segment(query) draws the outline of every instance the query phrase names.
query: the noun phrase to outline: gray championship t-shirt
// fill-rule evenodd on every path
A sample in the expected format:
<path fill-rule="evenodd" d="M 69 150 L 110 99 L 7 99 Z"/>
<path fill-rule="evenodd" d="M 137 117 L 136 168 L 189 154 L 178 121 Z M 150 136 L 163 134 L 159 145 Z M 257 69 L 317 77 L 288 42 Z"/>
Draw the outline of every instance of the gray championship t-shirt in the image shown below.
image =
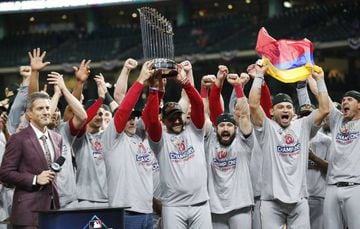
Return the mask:
<path fill-rule="evenodd" d="M 211 213 L 220 214 L 228 213 L 233 210 L 253 205 L 254 201 L 250 174 L 249 165 L 251 154 L 251 150 L 253 146 L 253 134 L 246 138 L 243 135 L 237 128 L 237 132 L 233 142 L 228 146 L 222 146 L 217 139 L 215 130 L 211 131 L 205 142 L 205 150 L 207 158 L 208 170 L 208 188 L 210 199 L 210 205 Z"/>
<path fill-rule="evenodd" d="M 107 128 L 104 132 L 102 140 L 105 147 L 105 160 L 107 175 L 109 199 L 109 205 L 112 207 L 132 207 L 126 210 L 143 213 L 152 213 L 153 183 L 153 169 L 154 155 L 147 144 L 145 144 L 139 136 L 135 135 L 130 137 L 124 131 L 119 134 L 116 131 L 114 121 L 112 120 Z"/>
<path fill-rule="evenodd" d="M 103 132 L 98 132 L 93 134 L 87 133 L 83 134 L 80 138 L 76 138 L 73 144 L 73 149 L 75 154 L 77 166 L 77 196 L 80 201 L 83 200 L 95 202 L 100 202 L 104 203 L 108 202 L 108 194 L 107 187 L 106 171 L 104 159 L 104 145 L 101 139 Z"/>
<path fill-rule="evenodd" d="M 360 183 L 360 120 L 350 121 L 344 121 L 343 117 L 341 112 L 334 108 L 330 113 L 330 127 L 332 135 L 332 139 L 333 147 L 331 147 L 330 160 L 329 158 L 328 184 L 334 184 L 338 182 L 351 182 Z"/>
<path fill-rule="evenodd" d="M 73 141 L 75 137 L 71 135 L 69 125 L 69 121 L 66 122 L 62 122 L 56 130 L 56 132 L 60 134 L 63 139 L 63 143 L 61 155 L 65 158 L 65 161 L 60 172 L 58 173 L 56 177 L 57 189 L 59 194 L 60 202 L 60 208 L 71 202 L 77 200 L 76 189 L 76 174 L 73 166 L 72 159 L 72 150 L 71 146 Z"/>
<path fill-rule="evenodd" d="M 325 197 L 326 183 L 326 173 L 321 172 L 319 169 L 310 169 L 313 165 L 311 164 L 315 163 L 309 159 L 308 162 L 308 171 L 307 178 L 308 192 L 309 196 L 316 197 Z M 310 140 L 310 148 L 313 152 L 315 155 L 324 160 L 327 160 L 329 154 L 331 142 L 331 138 L 322 132 L 318 131 L 314 138 Z"/>
<path fill-rule="evenodd" d="M 263 127 L 255 127 L 255 132 L 260 145 L 263 150 L 262 188 L 261 197 L 262 200 L 270 200 L 277 199 L 285 203 L 295 203 L 308 196 L 307 189 L 307 183 L 306 178 L 308 158 L 308 150 L 311 131 L 315 129 L 314 122 L 314 112 L 306 117 L 292 121 L 289 127 L 284 129 L 276 122 L 264 116 Z"/>
<path fill-rule="evenodd" d="M 160 176 L 160 180 L 161 200 L 163 205 L 172 207 L 179 206 L 185 206 L 197 204 L 208 200 L 209 198 L 207 188 L 207 172 L 205 155 L 204 150 L 204 143 L 203 130 L 196 128 L 191 121 L 180 134 L 173 134 L 163 131 L 162 136 L 159 142 L 154 142 L 149 139 L 149 143 L 154 152 L 157 157 L 161 169 Z"/>

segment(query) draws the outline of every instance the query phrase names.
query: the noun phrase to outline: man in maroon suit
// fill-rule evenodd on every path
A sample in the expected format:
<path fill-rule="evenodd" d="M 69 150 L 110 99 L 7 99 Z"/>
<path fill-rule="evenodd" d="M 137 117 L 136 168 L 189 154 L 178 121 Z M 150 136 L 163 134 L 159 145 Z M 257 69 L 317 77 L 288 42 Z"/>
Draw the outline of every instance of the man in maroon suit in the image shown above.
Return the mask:
<path fill-rule="evenodd" d="M 60 135 L 48 129 L 47 126 L 50 121 L 50 97 L 45 93 L 39 92 L 35 92 L 30 95 L 27 107 L 27 114 L 31 124 L 25 129 L 11 136 L 8 142 L 0 169 L 0 178 L 1 182 L 10 184 L 16 186 L 15 190 L 11 215 L 10 219 L 14 229 L 19 228 L 24 229 L 37 228 L 38 222 L 38 217 L 37 210 L 46 210 L 59 208 L 59 200 L 55 185 L 55 173 L 49 169 L 50 163 L 59 157 L 61 153 L 62 139 Z"/>

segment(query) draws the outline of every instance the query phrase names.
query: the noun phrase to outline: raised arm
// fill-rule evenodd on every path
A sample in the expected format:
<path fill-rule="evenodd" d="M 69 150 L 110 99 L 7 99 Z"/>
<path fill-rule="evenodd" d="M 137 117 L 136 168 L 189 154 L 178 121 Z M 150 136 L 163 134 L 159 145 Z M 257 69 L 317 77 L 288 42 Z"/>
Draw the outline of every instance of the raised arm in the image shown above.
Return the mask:
<path fill-rule="evenodd" d="M 148 61 L 143 64 L 143 66 L 139 76 L 137 80 L 131 87 L 128 92 L 125 96 L 116 113 L 114 117 L 115 126 L 118 133 L 121 133 L 124 129 L 132 111 L 144 87 L 144 83 L 154 74 L 154 70 L 152 68 L 152 62 Z"/>
<path fill-rule="evenodd" d="M 41 53 L 40 48 L 35 48 L 37 49 L 33 49 L 33 52 L 28 52 L 29 60 L 30 58 L 31 73 L 29 83 L 28 91 L 28 95 L 30 95 L 34 92 L 40 91 L 39 90 L 39 72 L 45 68 L 46 66 L 50 64 L 50 62 L 44 62 L 43 59 L 44 59 L 46 55 L 46 51 L 45 51 Z"/>
<path fill-rule="evenodd" d="M 250 112 L 249 107 L 246 96 L 244 94 L 243 89 L 246 84 L 249 80 L 250 79 L 249 75 L 245 73 L 241 73 L 240 77 L 236 74 L 228 74 L 227 80 L 234 88 L 237 100 L 236 99 L 236 103 L 234 111 L 234 116 L 237 120 L 238 125 L 240 130 L 244 136 L 248 136 L 250 135 L 252 131 L 252 127 L 250 119 Z"/>
<path fill-rule="evenodd" d="M 261 127 L 263 123 L 264 117 L 265 119 L 265 114 L 260 105 L 261 95 L 261 90 L 264 78 L 264 75 L 268 66 L 262 66 L 254 65 L 255 70 L 256 72 L 249 96 L 249 102 L 251 119 L 252 123 L 256 126 Z"/>
<path fill-rule="evenodd" d="M 8 120 L 6 124 L 10 135 L 15 133 L 17 128 L 20 124 L 21 117 L 25 112 L 26 108 L 26 104 L 28 96 L 28 89 L 31 72 L 31 66 L 21 66 L 20 69 L 20 74 L 23 78 L 23 80 L 17 93 L 13 103 L 10 109 L 8 117 Z"/>
<path fill-rule="evenodd" d="M 324 79 L 324 73 L 321 69 L 321 72 L 317 72 L 313 70 L 312 75 L 312 76 L 316 81 L 318 92 L 317 100 L 318 100 L 319 107 L 316 111 L 315 109 L 315 114 L 314 121 L 315 125 L 320 126 L 324 118 L 329 114 L 330 110 L 330 106 L 329 97 Z"/>
<path fill-rule="evenodd" d="M 319 100 L 318 95 L 319 97 L 319 94 L 316 80 L 312 77 L 314 76 L 309 76 L 307 80 L 307 82 L 311 91 L 316 98 L 318 100 Z M 330 110 L 334 108 L 335 108 L 334 104 L 332 100 L 329 95 L 328 99 L 329 101 Z"/>
<path fill-rule="evenodd" d="M 48 83 L 54 85 L 55 93 L 56 94 L 52 97 L 56 96 L 63 95 L 66 101 L 72 110 L 74 114 L 74 116 L 72 120 L 72 125 L 77 129 L 81 128 L 85 122 L 87 118 L 87 114 L 79 100 L 72 95 L 66 86 L 62 75 L 56 72 L 51 72 L 48 76 Z M 58 99 L 54 105 L 56 107 L 57 105 Z M 55 111 L 54 107 L 53 109 L 53 113 Z"/>
<path fill-rule="evenodd" d="M 185 70 L 184 69 L 182 65 L 177 65 L 178 74 L 175 79 L 176 80 L 181 84 L 187 95 L 190 101 L 191 107 L 191 119 L 195 126 L 200 129 L 203 128 L 204 122 L 205 121 L 204 114 L 204 105 L 202 101 L 201 97 L 197 90 L 191 85 L 190 81 L 186 76 Z"/>
<path fill-rule="evenodd" d="M 148 99 L 142 113 L 142 118 L 144 121 L 146 130 L 147 130 L 150 139 L 154 142 L 159 142 L 161 138 L 162 134 L 162 128 L 158 113 L 159 111 L 159 96 L 158 94 L 159 90 L 157 90 L 155 86 L 158 83 L 154 82 L 154 78 L 150 83 Z M 163 80 L 161 79 L 156 79 L 159 80 Z"/>
<path fill-rule="evenodd" d="M 204 106 L 205 119 L 204 132 L 206 137 L 210 132 L 212 127 L 212 123 L 210 119 L 210 112 L 209 105 L 208 92 L 211 87 L 212 87 L 216 80 L 216 76 L 214 75 L 206 75 L 202 77 L 201 82 L 201 88 L 200 95 L 201 95 Z"/>
<path fill-rule="evenodd" d="M 99 75 L 95 75 L 94 80 L 95 80 L 97 84 L 101 86 L 105 92 L 104 104 L 108 105 L 110 107 L 111 111 L 112 112 L 113 112 L 117 109 L 119 105 L 118 104 L 111 96 L 107 89 L 106 84 L 104 78 L 104 77 L 101 72 Z"/>
<path fill-rule="evenodd" d="M 261 91 L 261 95 L 260 104 L 265 114 L 268 118 L 271 118 L 270 110 L 272 107 L 272 103 L 270 91 L 268 86 L 265 81 L 264 79 L 262 84 Z M 249 76 L 253 79 L 255 78 L 256 74 L 256 65 L 254 64 L 252 64 L 247 67 L 247 72 Z"/>
<path fill-rule="evenodd" d="M 80 67 L 75 66 L 71 67 L 73 68 L 76 79 L 76 83 L 72 93 L 80 102 L 83 90 L 84 85 L 88 78 L 90 74 L 90 66 L 91 60 L 87 60 L 83 59 L 79 66 Z M 73 112 L 70 106 L 66 106 L 63 117 L 63 120 L 66 121 L 73 117 Z"/>
<path fill-rule="evenodd" d="M 178 103 L 181 107 L 184 112 L 184 115 L 188 115 L 189 105 L 190 104 L 189 99 L 184 89 L 181 92 L 181 97 Z M 182 65 L 187 77 L 188 78 L 191 85 L 194 86 L 194 82 L 193 75 L 192 66 L 190 62 L 186 60 L 180 63 Z"/>
<path fill-rule="evenodd" d="M 227 67 L 223 65 L 219 65 L 218 68 L 217 76 L 215 82 L 212 87 L 210 93 L 209 97 L 209 101 L 210 119 L 214 126 L 216 124 L 216 120 L 219 115 L 224 112 L 224 109 L 221 102 L 221 92 L 223 85 L 224 82 L 229 72 Z"/>
<path fill-rule="evenodd" d="M 118 77 L 114 91 L 114 95 L 113 93 L 114 98 L 118 105 L 119 104 L 120 104 L 125 96 L 126 92 L 127 92 L 128 82 L 128 78 L 130 74 L 131 71 L 136 68 L 138 64 L 136 60 L 129 58 L 125 61 L 125 62 L 123 67 Z"/>

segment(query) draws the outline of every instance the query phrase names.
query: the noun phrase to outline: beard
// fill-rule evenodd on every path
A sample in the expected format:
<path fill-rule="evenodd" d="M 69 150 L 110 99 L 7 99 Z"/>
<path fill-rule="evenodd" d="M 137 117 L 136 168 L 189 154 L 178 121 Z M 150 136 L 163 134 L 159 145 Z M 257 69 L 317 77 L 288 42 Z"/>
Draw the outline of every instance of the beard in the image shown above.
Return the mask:
<path fill-rule="evenodd" d="M 235 133 L 231 136 L 230 137 L 228 140 L 223 140 L 221 135 L 217 133 L 217 138 L 220 144 L 224 146 L 228 146 L 232 144 L 233 140 L 235 139 L 236 133 Z M 221 134 L 227 133 L 229 132 L 224 132 Z"/>

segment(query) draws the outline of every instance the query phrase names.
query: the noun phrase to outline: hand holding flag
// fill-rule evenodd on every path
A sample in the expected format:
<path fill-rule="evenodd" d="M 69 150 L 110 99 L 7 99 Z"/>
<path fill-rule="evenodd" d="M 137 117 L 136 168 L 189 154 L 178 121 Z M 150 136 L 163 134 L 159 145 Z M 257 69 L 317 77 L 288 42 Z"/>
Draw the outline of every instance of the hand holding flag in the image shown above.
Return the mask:
<path fill-rule="evenodd" d="M 314 64 L 313 55 L 313 47 L 311 41 L 305 39 L 296 41 L 284 39 L 276 40 L 269 35 L 264 27 L 262 27 L 259 32 L 256 47 L 256 51 L 263 56 L 263 61 L 262 65 L 268 65 L 267 73 L 278 80 L 285 83 L 292 83 L 306 79 L 311 74 L 313 68 L 316 72 L 320 72 L 323 70 Z"/>

